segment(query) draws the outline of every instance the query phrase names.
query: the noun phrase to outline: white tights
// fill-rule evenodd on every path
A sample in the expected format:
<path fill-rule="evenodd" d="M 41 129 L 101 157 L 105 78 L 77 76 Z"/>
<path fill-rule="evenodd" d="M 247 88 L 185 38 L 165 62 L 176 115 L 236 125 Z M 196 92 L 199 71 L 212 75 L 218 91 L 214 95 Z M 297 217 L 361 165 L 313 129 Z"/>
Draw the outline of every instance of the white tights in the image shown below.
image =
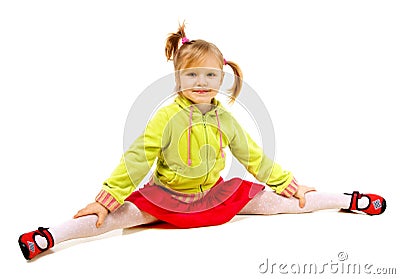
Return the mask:
<path fill-rule="evenodd" d="M 69 220 L 64 223 L 49 229 L 54 239 L 55 244 L 71 239 L 87 237 L 99 235 L 114 230 L 128 228 L 157 221 L 155 217 L 138 209 L 132 202 L 127 202 L 114 212 L 108 215 L 101 227 L 96 228 L 97 215 L 91 215 Z M 324 209 L 335 209 L 348 208 L 350 204 L 351 195 L 311 192 L 306 193 L 306 203 L 304 208 L 299 208 L 299 200 L 295 198 L 286 198 L 269 191 L 262 191 L 255 196 L 238 214 L 258 214 L 267 215 L 283 213 L 301 213 L 314 211 Z M 46 247 L 47 244 L 44 238 L 38 237 L 36 240 L 39 246 Z M 368 201 L 359 200 L 363 203 Z"/>
<path fill-rule="evenodd" d="M 293 197 L 289 198 L 283 197 L 271 191 L 262 191 L 255 196 L 238 214 L 256 214 L 269 215 L 283 213 L 303 213 L 326 209 L 346 209 L 350 206 L 351 196 L 342 194 L 317 192 L 315 191 L 306 193 L 305 196 L 306 202 L 303 208 L 299 208 L 299 200 Z"/>
<path fill-rule="evenodd" d="M 81 238 L 99 235 L 114 230 L 128 228 L 145 224 L 149 224 L 158 220 L 148 213 L 141 211 L 131 202 L 126 202 L 113 213 L 108 214 L 103 224 L 98 228 L 96 227 L 97 215 L 89 215 L 69 220 L 64 223 L 49 229 L 54 239 L 54 243 L 57 244 L 64 241 L 72 239 Z"/>

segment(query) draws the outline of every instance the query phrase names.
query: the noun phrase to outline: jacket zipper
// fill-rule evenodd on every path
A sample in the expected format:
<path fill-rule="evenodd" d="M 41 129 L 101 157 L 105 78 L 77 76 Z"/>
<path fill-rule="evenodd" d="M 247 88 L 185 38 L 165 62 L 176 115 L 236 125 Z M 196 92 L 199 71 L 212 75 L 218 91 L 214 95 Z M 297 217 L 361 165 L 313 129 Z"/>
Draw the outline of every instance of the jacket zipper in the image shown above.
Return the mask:
<path fill-rule="evenodd" d="M 202 193 L 203 191 L 202 186 L 205 184 L 208 178 L 209 168 L 209 159 L 208 152 L 209 154 L 208 145 L 208 136 L 206 128 L 206 115 L 202 115 L 203 125 L 205 137 L 207 147 L 206 154 L 206 176 L 203 183 L 201 184 L 200 185 L 200 189 Z"/>

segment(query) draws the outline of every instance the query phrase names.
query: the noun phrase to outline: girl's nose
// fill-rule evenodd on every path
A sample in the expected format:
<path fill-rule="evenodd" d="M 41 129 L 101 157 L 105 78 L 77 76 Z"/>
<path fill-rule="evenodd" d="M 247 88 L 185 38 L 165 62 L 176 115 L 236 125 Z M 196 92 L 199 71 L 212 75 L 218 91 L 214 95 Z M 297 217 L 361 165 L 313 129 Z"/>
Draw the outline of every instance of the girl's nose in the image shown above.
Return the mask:
<path fill-rule="evenodd" d="M 201 74 L 202 75 L 198 75 L 197 82 L 197 86 L 202 86 L 202 87 L 208 84 L 207 83 L 205 76 Z"/>

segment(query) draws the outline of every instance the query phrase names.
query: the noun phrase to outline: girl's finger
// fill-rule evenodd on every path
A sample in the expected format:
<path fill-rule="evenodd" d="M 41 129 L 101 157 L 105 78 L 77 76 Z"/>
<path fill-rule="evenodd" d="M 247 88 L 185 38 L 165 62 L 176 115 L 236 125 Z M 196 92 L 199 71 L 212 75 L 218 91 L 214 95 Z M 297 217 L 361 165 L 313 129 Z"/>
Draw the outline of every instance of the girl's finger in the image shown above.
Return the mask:
<path fill-rule="evenodd" d="M 98 219 L 96 223 L 96 227 L 98 228 L 103 224 L 105 219 L 107 215 L 107 214 L 100 213 L 96 214 L 98 215 Z"/>
<path fill-rule="evenodd" d="M 83 210 L 79 210 L 74 216 L 73 218 L 77 218 L 83 216 L 82 213 Z"/>
<path fill-rule="evenodd" d="M 308 192 L 316 191 L 316 188 L 312 187 L 308 187 L 307 193 Z"/>
<path fill-rule="evenodd" d="M 305 195 L 299 197 L 299 204 L 300 208 L 303 208 L 304 207 L 306 202 L 304 196 Z"/>
<path fill-rule="evenodd" d="M 89 214 L 87 208 L 86 208 L 79 210 L 74 216 L 74 218 L 78 218 Z"/>

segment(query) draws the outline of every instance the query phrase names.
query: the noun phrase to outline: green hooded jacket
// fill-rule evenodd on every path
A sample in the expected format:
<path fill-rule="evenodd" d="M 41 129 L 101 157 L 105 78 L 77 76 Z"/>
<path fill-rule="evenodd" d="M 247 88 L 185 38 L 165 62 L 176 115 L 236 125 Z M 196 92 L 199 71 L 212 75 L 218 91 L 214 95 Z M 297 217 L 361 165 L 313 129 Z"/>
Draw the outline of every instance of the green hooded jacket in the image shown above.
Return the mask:
<path fill-rule="evenodd" d="M 213 99 L 213 109 L 203 115 L 191 101 L 178 94 L 173 103 L 159 109 L 148 123 L 142 135 L 138 137 L 124 154 L 119 164 L 108 179 L 104 181 L 102 190 L 103 198 L 97 198 L 110 209 L 118 207 L 138 186 L 151 169 L 155 160 L 156 164 L 152 177 L 153 183 L 184 193 L 197 193 L 209 190 L 216 183 L 220 176 L 220 172 L 224 169 L 226 156 L 224 150 L 227 146 L 235 158 L 259 181 L 266 184 L 280 195 L 294 179 L 291 172 L 286 171 L 266 156 L 261 148 L 251 138 L 232 115 L 226 111 L 219 101 Z M 105 193 L 108 197 L 108 201 L 104 201 Z M 114 201 L 114 206 L 109 205 Z"/>

